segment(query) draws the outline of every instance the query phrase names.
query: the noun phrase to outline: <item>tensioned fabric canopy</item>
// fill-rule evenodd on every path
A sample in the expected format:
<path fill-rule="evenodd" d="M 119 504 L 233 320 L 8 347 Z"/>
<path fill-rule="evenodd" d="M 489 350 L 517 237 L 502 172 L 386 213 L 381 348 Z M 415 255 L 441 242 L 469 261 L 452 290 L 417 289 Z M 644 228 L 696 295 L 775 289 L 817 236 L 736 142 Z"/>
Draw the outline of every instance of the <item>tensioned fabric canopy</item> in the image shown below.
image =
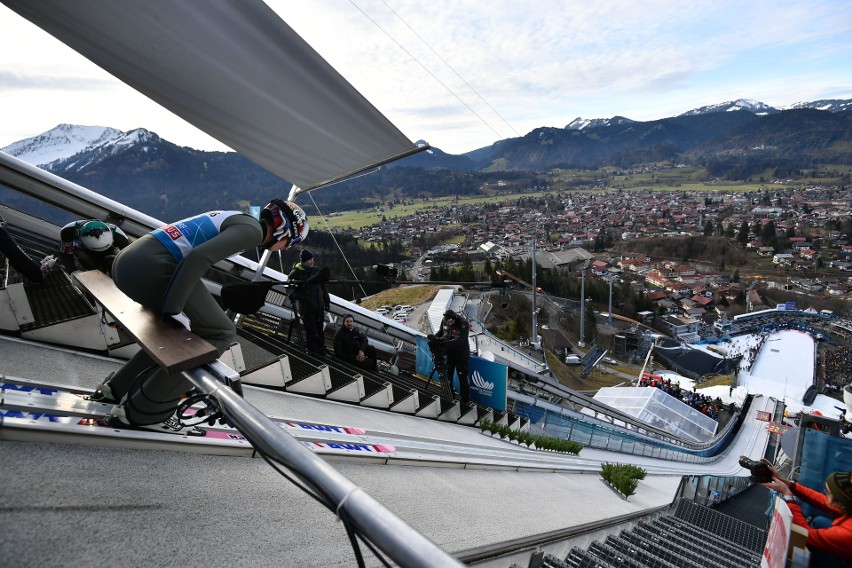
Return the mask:
<path fill-rule="evenodd" d="M 251 160 L 304 190 L 314 189 L 421 150 L 405 136 L 261 0 L 37 0 L 1 0 L 6 5 L 132 87 Z"/>

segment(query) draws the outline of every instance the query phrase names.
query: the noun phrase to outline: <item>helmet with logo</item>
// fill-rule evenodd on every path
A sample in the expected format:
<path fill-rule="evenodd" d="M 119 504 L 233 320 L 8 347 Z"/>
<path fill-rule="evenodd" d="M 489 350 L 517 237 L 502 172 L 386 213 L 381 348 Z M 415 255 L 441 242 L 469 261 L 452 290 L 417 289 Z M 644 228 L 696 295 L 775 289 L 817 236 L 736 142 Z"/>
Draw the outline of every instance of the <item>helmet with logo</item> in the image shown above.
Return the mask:
<path fill-rule="evenodd" d="M 285 248 L 289 248 L 293 245 L 304 241 L 309 231 L 308 219 L 302 208 L 292 202 L 273 198 L 261 211 L 261 219 L 273 228 L 273 237 L 275 242 L 285 241 Z"/>
<path fill-rule="evenodd" d="M 110 249 L 113 244 L 113 235 L 111 230 L 103 221 L 93 220 L 85 223 L 78 228 L 78 236 L 80 241 L 86 249 L 96 252 L 100 252 Z"/>

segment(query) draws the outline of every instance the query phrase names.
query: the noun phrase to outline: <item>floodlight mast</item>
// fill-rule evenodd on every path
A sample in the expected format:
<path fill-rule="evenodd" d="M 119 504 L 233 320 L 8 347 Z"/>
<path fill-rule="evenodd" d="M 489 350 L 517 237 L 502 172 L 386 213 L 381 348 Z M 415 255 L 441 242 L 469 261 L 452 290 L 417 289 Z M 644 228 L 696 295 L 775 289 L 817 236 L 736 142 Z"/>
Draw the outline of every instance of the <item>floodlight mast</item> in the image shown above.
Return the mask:
<path fill-rule="evenodd" d="M 581 267 L 581 288 L 580 311 L 580 330 L 578 344 L 581 347 L 585 348 L 586 345 L 585 340 L 585 307 L 586 309 L 585 300 L 585 280 L 586 262 Z"/>
<path fill-rule="evenodd" d="M 537 304 L 536 263 L 536 243 L 535 238 L 533 238 L 531 248 L 532 281 L 532 334 L 531 343 L 534 349 L 538 349 L 540 346 L 540 340 L 538 332 Z"/>
<path fill-rule="evenodd" d="M 612 282 L 613 278 L 612 274 L 609 274 L 607 279 L 609 284 L 609 295 L 608 318 L 608 323 L 611 328 L 612 326 Z"/>

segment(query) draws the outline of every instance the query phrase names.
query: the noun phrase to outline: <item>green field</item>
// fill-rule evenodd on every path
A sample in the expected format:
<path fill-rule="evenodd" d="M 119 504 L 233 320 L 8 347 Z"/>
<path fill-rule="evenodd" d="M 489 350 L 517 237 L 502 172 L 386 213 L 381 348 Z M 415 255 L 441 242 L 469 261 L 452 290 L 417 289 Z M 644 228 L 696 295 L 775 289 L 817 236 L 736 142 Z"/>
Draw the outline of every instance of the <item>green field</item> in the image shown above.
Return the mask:
<path fill-rule="evenodd" d="M 538 197 L 546 194 L 546 192 L 529 192 L 525 193 L 501 194 L 490 196 L 448 197 L 413 200 L 413 204 L 396 205 L 384 210 L 378 210 L 374 209 L 344 212 L 326 218 L 321 228 L 325 228 L 326 221 L 329 229 L 358 229 L 380 223 L 383 218 L 389 220 L 406 217 L 415 213 L 433 208 L 440 208 L 455 205 L 465 205 L 501 202 L 522 197 Z"/>
<path fill-rule="evenodd" d="M 549 172 L 552 191 L 501 193 L 495 190 L 489 191 L 493 195 L 455 196 L 411 200 L 408 204 L 339 213 L 326 218 L 319 228 L 354 230 L 378 224 L 384 219 L 403 218 L 421 211 L 455 205 L 468 205 L 488 203 L 499 203 L 514 199 L 536 197 L 563 191 L 598 193 L 619 189 L 626 191 L 638 190 L 708 192 L 754 192 L 773 187 L 770 183 L 758 182 L 706 181 L 709 175 L 701 166 L 669 167 L 649 172 L 616 174 L 625 170 L 609 166 L 596 170 L 553 170 Z M 796 180 L 784 186 L 806 186 L 818 181 L 822 183 L 835 183 L 842 176 L 852 174 L 852 166 L 819 165 L 815 176 Z M 605 180 L 610 189 L 579 190 L 572 187 L 591 184 Z M 754 177 L 772 180 L 772 172 L 768 170 Z"/>

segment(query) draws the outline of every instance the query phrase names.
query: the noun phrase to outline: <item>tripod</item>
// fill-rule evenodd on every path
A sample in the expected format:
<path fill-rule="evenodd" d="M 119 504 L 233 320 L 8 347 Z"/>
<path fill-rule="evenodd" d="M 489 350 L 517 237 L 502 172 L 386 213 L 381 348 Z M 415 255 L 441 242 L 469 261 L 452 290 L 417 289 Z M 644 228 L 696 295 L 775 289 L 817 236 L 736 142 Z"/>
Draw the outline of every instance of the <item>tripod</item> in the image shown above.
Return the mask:
<path fill-rule="evenodd" d="M 291 341 L 295 328 L 298 337 L 299 344 L 304 348 L 306 348 L 306 341 L 302 332 L 301 321 L 301 317 L 298 310 L 298 304 L 292 293 L 288 297 L 293 315 L 289 323 L 286 341 L 289 344 L 293 343 Z M 282 319 L 278 325 L 275 333 L 278 334 L 284 321 Z"/>
<path fill-rule="evenodd" d="M 433 364 L 433 368 L 428 378 L 427 388 L 437 373 L 441 388 L 445 398 L 451 401 L 455 399 L 452 384 L 452 377 L 447 377 L 446 356 L 444 348 L 440 341 L 436 340 L 429 340 L 429 346 L 432 354 Z"/>

